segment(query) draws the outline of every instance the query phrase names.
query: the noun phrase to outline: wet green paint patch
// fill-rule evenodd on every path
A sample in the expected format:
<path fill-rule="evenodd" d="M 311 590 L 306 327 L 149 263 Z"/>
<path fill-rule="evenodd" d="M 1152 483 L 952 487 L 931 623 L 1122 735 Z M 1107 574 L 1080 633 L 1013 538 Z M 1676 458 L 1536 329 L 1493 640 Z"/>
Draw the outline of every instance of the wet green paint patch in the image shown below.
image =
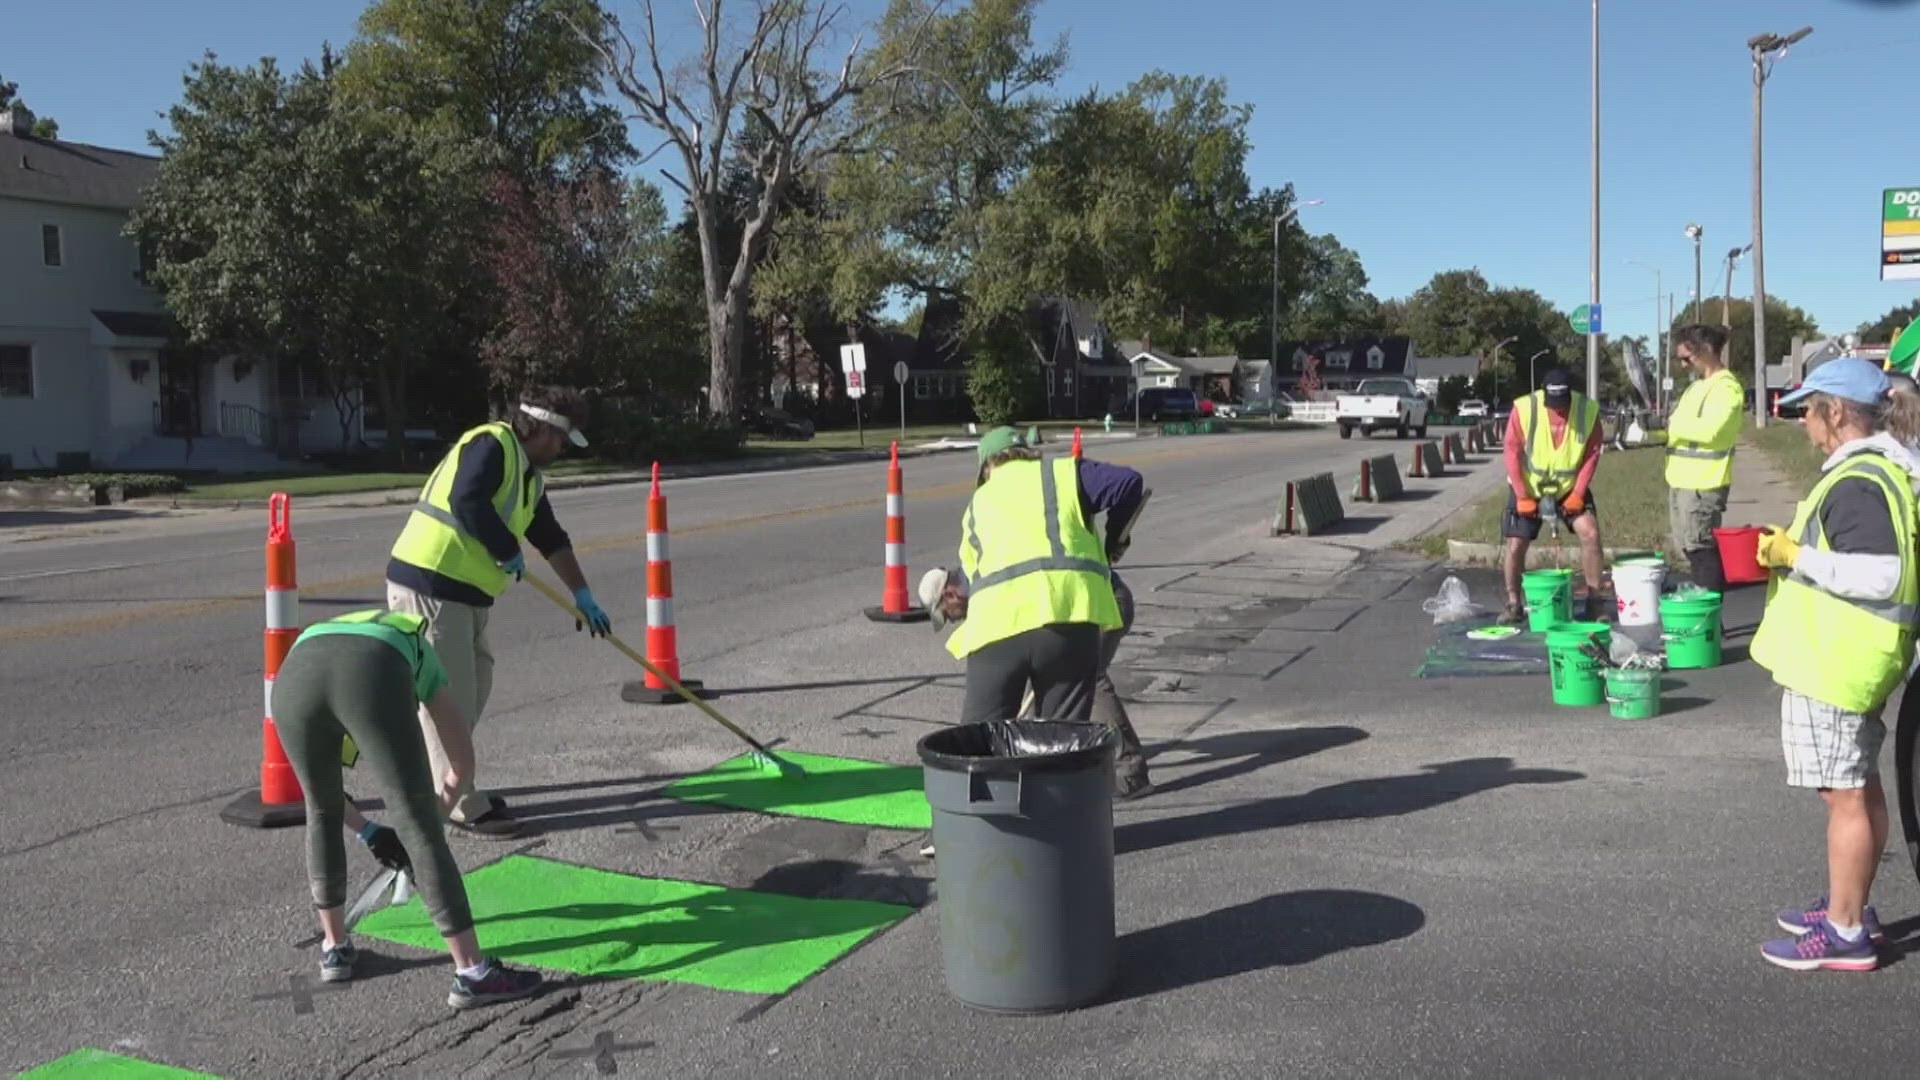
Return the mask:
<path fill-rule="evenodd" d="M 95 1049 L 81 1049 L 17 1075 L 17 1080 L 131 1080 L 219 1080 L 212 1074 L 187 1070 L 145 1061 Z"/>
<path fill-rule="evenodd" d="M 683 801 L 710 803 L 779 815 L 817 819 L 864 826 L 916 830 L 931 828 L 931 811 L 925 799 L 921 768 L 781 750 L 778 755 L 805 770 L 804 777 L 773 776 L 746 754 L 729 760 L 706 772 L 685 778 L 665 788 L 666 795 Z"/>
<path fill-rule="evenodd" d="M 755 995 L 784 993 L 840 958 L 866 938 L 912 913 L 909 907 L 867 901 L 805 898 L 668 879 L 643 878 L 516 854 L 465 876 L 480 945 L 491 956 L 537 968 L 587 976 L 687 983 Z M 366 917 L 355 930 L 369 936 L 428 949 L 445 947 L 418 898 L 403 907 L 382 909 Z"/>

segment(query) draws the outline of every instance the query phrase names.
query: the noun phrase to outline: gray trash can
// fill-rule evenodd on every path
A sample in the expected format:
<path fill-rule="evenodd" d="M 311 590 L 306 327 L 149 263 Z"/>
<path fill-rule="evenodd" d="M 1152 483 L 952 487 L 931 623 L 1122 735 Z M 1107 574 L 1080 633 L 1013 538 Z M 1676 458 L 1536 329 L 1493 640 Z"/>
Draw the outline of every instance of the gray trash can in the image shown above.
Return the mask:
<path fill-rule="evenodd" d="M 932 817 L 943 968 L 949 993 L 968 1006 L 995 1012 L 1042 1014 L 1090 1004 L 1108 990 L 1115 975 L 1112 773 L 1117 747 L 1112 731 L 1102 724 L 1009 721 L 961 725 L 927 735 L 918 744 Z"/>

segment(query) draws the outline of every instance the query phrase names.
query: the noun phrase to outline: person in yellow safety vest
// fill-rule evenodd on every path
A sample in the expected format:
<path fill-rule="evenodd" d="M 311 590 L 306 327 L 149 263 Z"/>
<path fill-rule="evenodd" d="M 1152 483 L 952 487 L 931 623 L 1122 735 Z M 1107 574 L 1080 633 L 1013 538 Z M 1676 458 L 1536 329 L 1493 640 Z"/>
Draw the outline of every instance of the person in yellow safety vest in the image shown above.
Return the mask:
<path fill-rule="evenodd" d="M 1112 584 L 1107 547 L 1089 526 L 1089 513 L 1114 508 L 1088 504 L 1073 457 L 1045 459 L 1012 428 L 1001 427 L 984 434 L 979 445 L 979 484 L 963 517 L 959 559 L 967 584 L 966 617 L 947 642 L 950 653 L 968 663 L 962 723 L 1016 719 L 1030 682 L 1040 720 L 1090 721 L 1102 655 L 1102 634 L 1123 626 Z M 1124 529 L 1125 515 L 1109 514 L 1109 530 Z"/>
<path fill-rule="evenodd" d="M 1672 543 L 1689 561 L 1694 583 L 1713 592 L 1725 589 L 1726 581 L 1713 531 L 1720 526 L 1728 501 L 1735 445 L 1744 414 L 1745 390 L 1723 361 L 1728 332 L 1720 326 L 1694 324 L 1681 327 L 1674 334 L 1674 352 L 1696 376 L 1672 408 L 1665 433 L 1667 486 Z"/>
<path fill-rule="evenodd" d="M 1792 970 L 1870 970 L 1876 966 L 1877 917 L 1867 902 L 1889 825 L 1877 764 L 1884 733 L 1881 709 L 1907 672 L 1914 653 L 1916 605 L 1920 603 L 1920 561 L 1915 549 L 1917 510 L 1912 476 L 1920 464 L 1886 428 L 1889 380 L 1879 367 L 1860 358 L 1842 357 L 1819 366 L 1782 403 L 1809 402 L 1802 422 L 1810 442 L 1826 456 L 1820 480 L 1798 506 L 1791 526 L 1764 530 L 1758 560 L 1772 570 L 1765 611 L 1749 654 L 1782 687 L 1781 736 L 1789 786 L 1819 789 L 1828 810 L 1828 893 L 1811 903 L 1778 913 L 1777 921 L 1794 936 L 1762 945 L 1765 959 Z"/>
<path fill-rule="evenodd" d="M 1548 372 L 1539 390 L 1514 402 L 1504 440 L 1505 460 L 1509 483 L 1508 502 L 1501 528 L 1507 542 L 1502 565 L 1507 602 L 1499 621 L 1510 626 L 1527 622 L 1521 582 L 1530 543 L 1538 538 L 1542 524 L 1543 503 L 1548 503 L 1578 537 L 1588 592 L 1582 616 L 1589 620 L 1604 618 L 1606 608 L 1601 593 L 1601 537 L 1590 486 L 1603 444 L 1598 404 L 1572 389 L 1571 375 L 1561 367 Z"/>
<path fill-rule="evenodd" d="M 545 493 L 542 469 L 558 458 L 566 445 L 587 446 L 580 427 L 584 403 L 571 391 L 552 389 L 525 393 L 508 420 L 481 424 L 463 434 L 429 477 L 392 551 L 386 573 L 388 608 L 425 617 L 428 637 L 447 671 L 448 683 L 469 723 L 477 725 L 491 692 L 494 662 L 486 631 L 491 604 L 526 570 L 520 540 L 527 540 L 542 554 L 571 592 L 593 635 L 608 633 L 611 621 L 597 603 Z M 470 790 L 454 803 L 447 820 L 454 829 L 475 836 L 509 838 L 521 832 L 501 797 Z M 424 713 L 420 719 L 435 776 L 445 773 L 447 758 L 437 733 Z"/>

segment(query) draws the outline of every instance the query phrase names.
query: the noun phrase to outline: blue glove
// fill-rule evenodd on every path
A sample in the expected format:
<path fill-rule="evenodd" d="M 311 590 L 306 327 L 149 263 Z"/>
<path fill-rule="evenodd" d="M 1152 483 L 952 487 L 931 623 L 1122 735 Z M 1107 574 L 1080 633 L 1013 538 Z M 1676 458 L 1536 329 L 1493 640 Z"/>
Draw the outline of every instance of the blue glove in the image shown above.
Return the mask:
<path fill-rule="evenodd" d="M 522 580 L 526 567 L 523 553 L 516 552 L 511 558 L 498 564 L 503 570 L 509 574 L 517 581 Z"/>
<path fill-rule="evenodd" d="M 590 588 L 583 587 L 573 592 L 574 603 L 586 620 L 586 628 L 592 636 L 604 636 L 610 632 L 611 620 L 595 601 Z M 580 629 L 580 623 L 576 620 L 576 630 Z"/>

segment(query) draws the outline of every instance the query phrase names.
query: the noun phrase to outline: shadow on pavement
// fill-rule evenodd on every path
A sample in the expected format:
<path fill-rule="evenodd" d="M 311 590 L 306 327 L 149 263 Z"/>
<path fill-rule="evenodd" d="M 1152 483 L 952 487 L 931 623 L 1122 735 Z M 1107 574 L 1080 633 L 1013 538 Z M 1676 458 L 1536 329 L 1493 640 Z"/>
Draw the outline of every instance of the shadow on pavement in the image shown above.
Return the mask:
<path fill-rule="evenodd" d="M 109 508 L 50 508 L 44 509 L 0 510 L 0 529 L 51 524 L 69 525 L 118 520 L 141 516 L 139 511 Z"/>
<path fill-rule="evenodd" d="M 749 695 L 875 686 L 914 684 L 931 684 L 939 680 L 956 678 L 961 674 L 952 670 L 934 674 L 782 684 L 741 687 L 711 687 L 706 689 L 706 696 L 712 699 Z"/>
<path fill-rule="evenodd" d="M 1161 794 L 1179 791 L 1258 771 L 1263 768 L 1363 740 L 1370 737 L 1365 730 L 1347 725 L 1279 730 L 1229 733 L 1167 745 L 1149 754 L 1148 761 L 1172 750 L 1190 751 L 1198 757 L 1176 763 L 1163 763 L 1165 769 L 1184 768 L 1209 762 L 1223 762 L 1215 767 L 1187 773 L 1155 783 L 1154 792 Z"/>
<path fill-rule="evenodd" d="M 1385 943 L 1410 936 L 1424 927 L 1424 910 L 1407 901 L 1377 893 L 1347 890 L 1304 890 L 1278 894 L 1126 935 L 1118 943 L 1123 970 L 1113 1000 L 1138 998 L 1259 970 L 1310 963 L 1342 951 Z"/>
<path fill-rule="evenodd" d="M 1128 823 L 1115 829 L 1115 853 L 1127 853 L 1196 840 L 1233 835 L 1307 823 L 1391 817 L 1431 809 L 1473 794 L 1516 784 L 1562 783 L 1586 778 L 1584 773 L 1550 769 L 1516 769 L 1509 757 L 1467 759 L 1425 766 L 1422 773 L 1341 782 L 1301 794 L 1233 804 L 1198 814 Z"/>

